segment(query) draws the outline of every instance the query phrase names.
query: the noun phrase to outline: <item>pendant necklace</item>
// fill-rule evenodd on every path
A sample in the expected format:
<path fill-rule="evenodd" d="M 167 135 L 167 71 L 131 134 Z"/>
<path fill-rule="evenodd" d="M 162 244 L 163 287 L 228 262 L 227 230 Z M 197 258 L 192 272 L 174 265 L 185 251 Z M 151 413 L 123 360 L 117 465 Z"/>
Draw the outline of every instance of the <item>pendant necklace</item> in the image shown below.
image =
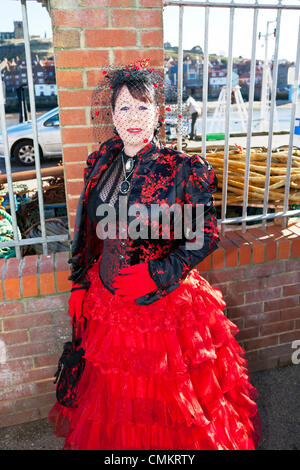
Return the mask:
<path fill-rule="evenodd" d="M 128 157 L 128 159 L 126 163 L 126 165 L 124 165 L 124 152 L 122 151 L 121 155 L 123 167 L 124 175 L 124 179 L 121 183 L 120 188 L 120 192 L 125 195 L 128 191 L 130 187 L 130 183 L 128 180 L 134 169 L 135 162 L 134 157 Z"/>

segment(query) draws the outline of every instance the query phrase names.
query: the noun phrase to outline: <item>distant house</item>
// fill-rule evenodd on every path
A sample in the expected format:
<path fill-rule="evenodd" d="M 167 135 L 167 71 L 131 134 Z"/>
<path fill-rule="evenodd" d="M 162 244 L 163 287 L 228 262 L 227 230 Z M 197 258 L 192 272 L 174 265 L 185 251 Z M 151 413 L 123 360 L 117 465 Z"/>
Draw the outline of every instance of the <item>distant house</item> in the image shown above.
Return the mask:
<path fill-rule="evenodd" d="M 21 39 L 24 37 L 23 30 L 23 22 L 21 21 L 14 21 L 14 30 L 12 31 L 6 32 L 8 31 L 1 31 L 0 34 L 0 40 L 17 39 Z"/>

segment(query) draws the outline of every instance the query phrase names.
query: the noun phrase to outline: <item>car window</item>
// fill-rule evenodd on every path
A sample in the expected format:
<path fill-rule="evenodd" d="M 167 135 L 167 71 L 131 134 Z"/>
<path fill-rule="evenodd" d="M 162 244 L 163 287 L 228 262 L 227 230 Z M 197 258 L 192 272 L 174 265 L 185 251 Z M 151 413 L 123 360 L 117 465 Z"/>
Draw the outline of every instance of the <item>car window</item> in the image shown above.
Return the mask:
<path fill-rule="evenodd" d="M 48 119 L 44 122 L 44 126 L 49 126 L 54 125 L 52 124 L 56 121 L 59 122 L 59 115 L 58 113 L 54 115 Z"/>

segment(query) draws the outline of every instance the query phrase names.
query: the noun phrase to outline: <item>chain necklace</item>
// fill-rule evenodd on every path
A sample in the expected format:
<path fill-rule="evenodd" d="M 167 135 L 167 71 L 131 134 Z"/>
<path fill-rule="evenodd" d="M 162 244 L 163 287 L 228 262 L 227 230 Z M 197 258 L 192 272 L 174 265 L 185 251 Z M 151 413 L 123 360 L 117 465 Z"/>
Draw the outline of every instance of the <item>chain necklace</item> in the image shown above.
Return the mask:
<path fill-rule="evenodd" d="M 124 152 L 122 151 L 121 155 L 123 167 L 124 175 L 124 179 L 121 183 L 120 187 L 120 191 L 122 194 L 126 194 L 129 190 L 130 186 L 130 182 L 128 180 L 134 170 L 134 168 L 135 162 L 134 157 L 129 157 L 125 166 L 124 161 Z"/>

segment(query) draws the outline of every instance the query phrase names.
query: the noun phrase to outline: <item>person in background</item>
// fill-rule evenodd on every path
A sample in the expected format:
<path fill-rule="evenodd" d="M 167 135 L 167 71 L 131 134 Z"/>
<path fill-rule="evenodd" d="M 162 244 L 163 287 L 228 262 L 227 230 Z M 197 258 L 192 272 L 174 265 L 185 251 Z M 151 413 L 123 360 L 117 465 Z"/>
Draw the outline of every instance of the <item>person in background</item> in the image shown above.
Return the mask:
<path fill-rule="evenodd" d="M 187 105 L 189 113 L 190 113 L 192 119 L 191 128 L 191 132 L 189 137 L 192 141 L 195 138 L 196 134 L 195 128 L 196 124 L 196 122 L 201 113 L 201 111 L 199 105 L 196 101 L 191 95 L 187 99 L 185 104 Z"/>

